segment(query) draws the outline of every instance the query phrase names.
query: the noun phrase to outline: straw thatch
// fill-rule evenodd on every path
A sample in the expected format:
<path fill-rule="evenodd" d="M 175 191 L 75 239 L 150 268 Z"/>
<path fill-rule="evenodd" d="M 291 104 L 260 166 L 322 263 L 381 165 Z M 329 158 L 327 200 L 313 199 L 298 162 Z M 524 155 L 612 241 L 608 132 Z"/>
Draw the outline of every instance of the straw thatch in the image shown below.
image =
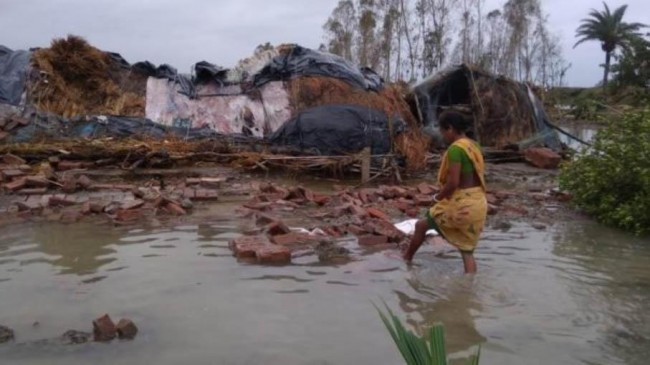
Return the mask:
<path fill-rule="evenodd" d="M 75 36 L 53 40 L 50 48 L 40 49 L 34 52 L 32 59 L 33 65 L 40 75 L 30 82 L 28 97 L 38 109 L 68 117 L 95 114 L 105 114 L 135 116 L 144 116 L 145 106 L 146 76 L 133 73 L 128 69 L 123 68 L 106 53 L 90 45 L 82 38 Z"/>
<path fill-rule="evenodd" d="M 474 79 L 470 93 L 474 115 L 476 132 L 480 137 L 481 143 L 487 146 L 504 147 L 510 144 L 529 138 L 537 132 L 534 120 L 532 107 L 527 95 L 520 85 L 507 79 L 483 76 Z"/>

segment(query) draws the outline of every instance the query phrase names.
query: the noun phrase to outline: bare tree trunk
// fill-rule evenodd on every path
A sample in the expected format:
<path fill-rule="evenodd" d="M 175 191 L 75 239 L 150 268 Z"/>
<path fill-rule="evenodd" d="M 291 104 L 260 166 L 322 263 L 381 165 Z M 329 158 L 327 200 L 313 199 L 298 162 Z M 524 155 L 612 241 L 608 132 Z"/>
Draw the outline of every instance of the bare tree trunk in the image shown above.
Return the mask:
<path fill-rule="evenodd" d="M 608 77 L 610 68 L 611 56 L 611 51 L 606 51 L 606 59 L 604 67 L 603 87 L 603 89 L 607 87 L 608 81 Z"/>

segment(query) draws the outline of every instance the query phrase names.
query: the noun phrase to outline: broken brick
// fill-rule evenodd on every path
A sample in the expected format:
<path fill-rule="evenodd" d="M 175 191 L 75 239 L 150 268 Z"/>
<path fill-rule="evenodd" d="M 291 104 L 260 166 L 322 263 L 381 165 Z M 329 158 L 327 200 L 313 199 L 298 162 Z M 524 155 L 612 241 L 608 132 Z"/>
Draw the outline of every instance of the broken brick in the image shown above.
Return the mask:
<path fill-rule="evenodd" d="M 67 194 L 71 194 L 75 193 L 77 189 L 77 185 L 76 181 L 72 178 L 67 178 L 63 183 L 63 187 L 62 185 L 61 190 Z"/>
<path fill-rule="evenodd" d="M 368 207 L 370 208 L 366 208 L 366 210 L 370 217 L 376 218 L 384 220 L 388 222 L 392 221 L 388 215 L 384 212 L 379 209 L 372 207 Z"/>
<path fill-rule="evenodd" d="M 111 319 L 107 313 L 103 316 L 98 318 L 93 321 L 93 330 L 95 341 L 110 341 L 116 337 L 116 327 Z"/>
<path fill-rule="evenodd" d="M 363 208 L 359 206 L 355 205 L 350 205 L 349 208 L 348 207 L 350 213 L 358 217 L 366 217 L 368 216 L 368 212 Z"/>
<path fill-rule="evenodd" d="M 547 169 L 556 169 L 561 161 L 561 156 L 554 151 L 548 148 L 543 147 L 541 148 L 530 148 L 525 151 L 525 158 L 527 162 L 536 167 Z"/>
<path fill-rule="evenodd" d="M 19 190 L 18 193 L 22 195 L 41 195 L 47 193 L 47 188 L 45 187 L 41 187 L 43 188 L 27 188 Z"/>
<path fill-rule="evenodd" d="M 169 201 L 165 206 L 166 209 L 171 213 L 178 216 L 186 215 L 187 213 L 185 209 L 180 205 L 174 202 Z"/>
<path fill-rule="evenodd" d="M 8 183 L 4 184 L 5 189 L 9 190 L 10 191 L 15 191 L 23 188 L 26 184 L 26 179 L 24 178 L 18 178 Z"/>
<path fill-rule="evenodd" d="M 384 244 L 388 243 L 388 237 L 380 235 L 362 235 L 357 237 L 358 240 L 358 244 L 362 246 L 372 246 L 377 245 Z"/>
<path fill-rule="evenodd" d="M 48 187 L 50 183 L 44 176 L 40 176 L 36 175 L 38 176 L 28 176 L 24 179 L 26 179 L 26 185 L 32 187 Z"/>
<path fill-rule="evenodd" d="M 258 263 L 263 264 L 289 264 L 291 261 L 291 250 L 286 247 L 282 246 L 274 245 L 264 245 L 266 246 L 261 246 L 256 249 L 255 254 Z"/>
<path fill-rule="evenodd" d="M 8 180 L 9 179 L 20 177 L 25 175 L 25 172 L 24 172 L 19 169 L 3 169 L 2 172 L 3 178 Z"/>
<path fill-rule="evenodd" d="M 327 204 L 331 201 L 331 198 L 329 196 L 317 194 L 314 194 L 313 197 L 312 201 L 318 205 L 321 206 L 323 206 Z"/>
<path fill-rule="evenodd" d="M 56 163 L 51 160 L 49 161 L 53 164 L 56 164 L 58 170 L 64 171 L 68 170 L 79 169 L 83 168 L 84 164 L 83 162 L 79 161 L 72 161 L 64 160 L 57 163 Z"/>
<path fill-rule="evenodd" d="M 419 194 L 414 197 L 414 201 L 417 206 L 424 207 L 429 207 L 433 205 L 434 203 L 433 195 L 423 195 Z"/>
<path fill-rule="evenodd" d="M 367 230 L 357 225 L 353 224 L 349 224 L 347 227 L 347 231 L 352 234 L 356 236 L 364 235 L 369 233 Z"/>
<path fill-rule="evenodd" d="M 233 252 L 232 254 L 238 258 L 256 258 L 256 249 L 266 245 L 270 245 L 270 242 L 266 236 L 257 235 L 255 236 L 242 236 L 234 239 L 229 242 L 229 246 Z"/>
<path fill-rule="evenodd" d="M 82 175 L 77 178 L 77 184 L 83 188 L 84 189 L 89 189 L 92 187 L 94 183 L 90 178 L 85 175 Z"/>
<path fill-rule="evenodd" d="M 141 207 L 144 205 L 144 201 L 142 200 L 137 199 L 135 200 L 131 200 L 123 202 L 121 206 L 121 209 L 127 210 L 140 208 Z"/>
<path fill-rule="evenodd" d="M 374 219 L 369 221 L 365 224 L 364 228 L 370 232 L 380 235 L 388 237 L 389 241 L 394 242 L 400 242 L 405 236 L 405 234 L 399 230 L 392 224 L 388 222 L 378 219 Z"/>
<path fill-rule="evenodd" d="M 199 200 L 203 201 L 212 200 L 218 200 L 218 193 L 216 190 L 202 189 L 197 189 L 195 193 L 194 200 Z"/>
<path fill-rule="evenodd" d="M 318 238 L 306 233 L 296 232 L 292 232 L 288 233 L 271 237 L 271 241 L 277 245 L 286 246 L 295 246 L 308 244 L 318 240 Z"/>
<path fill-rule="evenodd" d="M 488 215 L 494 215 L 498 213 L 498 207 L 496 205 L 488 203 L 488 207 L 487 212 Z"/>
<path fill-rule="evenodd" d="M 270 223 L 264 227 L 264 232 L 272 236 L 275 236 L 287 234 L 291 232 L 290 228 L 280 220 L 276 220 L 276 221 Z"/>
<path fill-rule="evenodd" d="M 71 206 L 76 204 L 77 203 L 75 198 L 74 197 L 70 197 L 63 194 L 57 194 L 50 197 L 48 205 L 51 206 Z"/>
<path fill-rule="evenodd" d="M 21 165 L 26 164 L 26 161 L 18 156 L 9 153 L 2 156 L 2 158 L 3 162 L 9 165 Z"/>
<path fill-rule="evenodd" d="M 132 321 L 128 319 L 120 319 L 116 326 L 116 330 L 117 334 L 120 339 L 133 339 L 137 335 L 138 329 L 136 325 Z"/>
<path fill-rule="evenodd" d="M 436 191 L 431 185 L 424 183 L 420 183 L 417 187 L 418 192 L 422 195 L 433 195 Z"/>
<path fill-rule="evenodd" d="M 118 209 L 115 216 L 115 220 L 119 222 L 131 222 L 136 221 L 142 218 L 143 214 L 142 210 L 137 210 L 133 209 L 129 210 L 122 209 Z"/>

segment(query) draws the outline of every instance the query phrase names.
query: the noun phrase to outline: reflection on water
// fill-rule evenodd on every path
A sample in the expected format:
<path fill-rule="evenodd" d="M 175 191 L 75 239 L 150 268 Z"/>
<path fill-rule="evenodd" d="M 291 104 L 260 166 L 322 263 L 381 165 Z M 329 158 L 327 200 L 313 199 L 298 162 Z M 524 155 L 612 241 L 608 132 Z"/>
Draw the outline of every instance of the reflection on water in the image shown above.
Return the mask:
<path fill-rule="evenodd" d="M 127 364 L 153 362 L 160 364 L 399 364 L 403 362 L 371 303 L 384 300 L 413 330 L 422 333 L 435 323 L 445 324 L 448 351 L 457 359 L 467 357 L 481 344 L 484 364 L 645 364 L 650 355 L 650 239 L 633 237 L 587 222 L 574 222 L 543 232 L 518 224 L 507 232 L 487 231 L 476 253 L 481 271 L 475 277 L 463 275 L 458 254 L 437 255 L 429 246 L 417 255 L 413 267 L 404 265 L 396 251 L 356 250 L 360 259 L 332 266 L 306 264 L 281 267 L 267 267 L 238 263 L 231 256 L 226 243 L 241 230 L 242 222 L 221 219 L 193 226 L 148 230 L 89 225 L 27 225 L 0 232 L 0 323 L 16 330 L 17 342 L 0 346 L 0 364 L 79 364 L 98 363 Z M 141 328 L 136 341 L 99 345 L 63 346 L 51 340 L 69 329 L 89 330 L 91 320 L 102 313 L 132 318 Z"/>

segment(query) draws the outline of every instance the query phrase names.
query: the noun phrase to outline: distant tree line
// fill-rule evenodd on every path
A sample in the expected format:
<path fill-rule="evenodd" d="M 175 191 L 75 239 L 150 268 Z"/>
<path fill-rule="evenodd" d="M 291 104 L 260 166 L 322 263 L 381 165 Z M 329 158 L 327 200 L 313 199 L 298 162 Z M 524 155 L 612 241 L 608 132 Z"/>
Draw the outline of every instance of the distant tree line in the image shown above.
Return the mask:
<path fill-rule="evenodd" d="M 563 57 L 559 39 L 548 27 L 548 17 L 543 11 L 540 0 L 507 0 L 502 8 L 485 10 L 485 0 L 340 0 L 324 25 L 325 41 L 321 48 L 379 72 L 387 80 L 394 81 L 399 80 L 412 81 L 424 78 L 452 64 L 465 63 L 478 66 L 488 71 L 515 79 L 549 87 L 561 85 L 569 65 Z"/>

